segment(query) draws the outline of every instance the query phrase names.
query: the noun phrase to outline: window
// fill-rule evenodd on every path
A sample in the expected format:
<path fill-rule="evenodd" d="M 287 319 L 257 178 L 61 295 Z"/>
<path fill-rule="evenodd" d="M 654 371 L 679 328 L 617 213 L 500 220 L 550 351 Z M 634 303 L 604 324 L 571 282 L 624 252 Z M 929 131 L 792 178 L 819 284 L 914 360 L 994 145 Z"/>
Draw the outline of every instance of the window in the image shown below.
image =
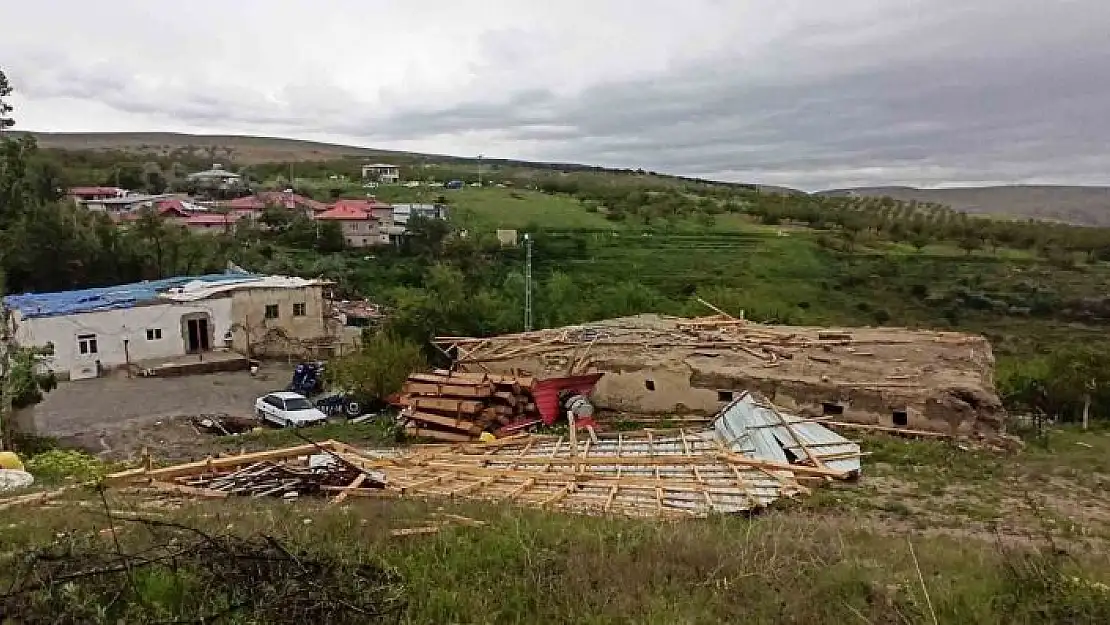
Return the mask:
<path fill-rule="evenodd" d="M 154 329 L 146 329 L 146 337 L 148 341 L 158 340 L 162 339 L 162 331 L 159 327 Z"/>
<path fill-rule="evenodd" d="M 894 410 L 892 416 L 894 426 L 903 427 L 908 426 L 908 414 L 907 410 Z"/>
<path fill-rule="evenodd" d="M 729 402 L 733 401 L 733 392 L 726 390 L 718 390 L 717 392 L 718 402 Z"/>
<path fill-rule="evenodd" d="M 650 391 L 654 391 L 655 389 L 655 384 L 653 380 L 645 380 L 644 383 L 646 390 Z"/>
<path fill-rule="evenodd" d="M 279 307 L 277 304 L 265 305 L 265 319 L 277 319 L 279 316 Z"/>
<path fill-rule="evenodd" d="M 838 416 L 844 414 L 844 407 L 837 403 L 825 402 L 822 403 L 823 415 L 828 416 Z"/>
<path fill-rule="evenodd" d="M 83 355 L 97 354 L 98 352 L 97 338 L 95 334 L 86 334 L 82 335 L 78 335 L 77 337 L 79 348 L 79 353 Z"/>
<path fill-rule="evenodd" d="M 264 399 L 264 402 L 276 408 L 280 409 L 284 409 L 284 405 L 281 399 L 271 396 L 269 396 Z"/>
<path fill-rule="evenodd" d="M 293 303 L 293 317 L 301 317 L 306 316 L 306 303 Z"/>
<path fill-rule="evenodd" d="M 311 409 L 315 406 L 310 401 L 304 398 L 288 398 L 284 400 L 285 410 L 290 411 L 302 411 Z"/>

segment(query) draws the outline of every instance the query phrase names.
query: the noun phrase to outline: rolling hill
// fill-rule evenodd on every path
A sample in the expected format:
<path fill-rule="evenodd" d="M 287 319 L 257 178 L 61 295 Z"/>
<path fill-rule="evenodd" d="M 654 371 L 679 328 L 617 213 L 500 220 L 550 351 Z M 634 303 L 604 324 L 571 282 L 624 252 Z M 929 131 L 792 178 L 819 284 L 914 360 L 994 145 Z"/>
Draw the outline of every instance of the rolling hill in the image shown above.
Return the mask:
<path fill-rule="evenodd" d="M 1110 226 L 1110 187 L 1035 185 L 934 189 L 921 189 L 910 187 L 878 187 L 843 189 L 819 192 L 823 195 L 854 195 L 868 197 L 890 197 L 898 200 L 939 203 L 964 212 L 1014 219 L 1031 218 L 1091 226 Z"/>
<path fill-rule="evenodd" d="M 115 151 L 170 157 L 185 156 L 242 165 L 297 161 L 323 161 L 347 158 L 394 161 L 403 164 L 422 162 L 449 163 L 474 163 L 474 158 L 446 155 L 420 154 L 285 138 L 224 135 L 202 135 L 154 132 L 130 133 L 66 133 L 32 132 L 42 147 L 70 151 Z M 1011 219 L 1038 219 L 1093 226 L 1110 226 L 1110 187 L 1082 186 L 1017 185 L 1007 186 L 931 189 L 896 186 L 836 189 L 817 193 L 831 196 L 851 194 L 868 197 L 888 196 L 898 200 L 940 203 L 960 211 Z M 603 172 L 616 170 L 588 165 L 486 158 L 483 162 L 513 167 Z M 793 189 L 751 184 L 766 193 L 802 193 Z"/>
<path fill-rule="evenodd" d="M 347 157 L 366 158 L 384 158 L 407 155 L 400 152 L 284 138 L 218 135 L 197 135 L 177 133 L 146 132 L 138 133 L 66 133 L 30 132 L 42 148 L 68 150 L 119 151 L 164 156 L 186 153 L 192 156 L 229 160 L 242 165 L 249 165 L 268 162 L 329 160 Z"/>

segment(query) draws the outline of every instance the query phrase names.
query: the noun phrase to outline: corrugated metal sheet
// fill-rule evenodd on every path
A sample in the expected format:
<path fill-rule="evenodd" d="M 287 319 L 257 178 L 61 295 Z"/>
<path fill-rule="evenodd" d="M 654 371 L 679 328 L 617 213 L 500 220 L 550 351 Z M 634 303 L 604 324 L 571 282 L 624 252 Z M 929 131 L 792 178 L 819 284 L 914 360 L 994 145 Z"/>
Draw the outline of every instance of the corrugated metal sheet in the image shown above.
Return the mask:
<path fill-rule="evenodd" d="M 811 454 L 830 469 L 847 473 L 857 473 L 861 471 L 860 446 L 818 423 L 806 421 L 794 415 L 790 415 L 746 393 L 722 410 L 714 424 L 714 430 L 720 441 L 734 451 L 755 457 L 780 462 L 805 462 Z"/>
<path fill-rule="evenodd" d="M 32 318 L 128 308 L 157 299 L 161 292 L 195 282 L 215 284 L 257 279 L 254 274 L 229 272 L 222 274 L 215 274 L 192 277 L 180 277 L 113 286 L 52 293 L 11 295 L 4 298 L 4 302 L 10 307 L 19 311 L 24 318 Z"/>

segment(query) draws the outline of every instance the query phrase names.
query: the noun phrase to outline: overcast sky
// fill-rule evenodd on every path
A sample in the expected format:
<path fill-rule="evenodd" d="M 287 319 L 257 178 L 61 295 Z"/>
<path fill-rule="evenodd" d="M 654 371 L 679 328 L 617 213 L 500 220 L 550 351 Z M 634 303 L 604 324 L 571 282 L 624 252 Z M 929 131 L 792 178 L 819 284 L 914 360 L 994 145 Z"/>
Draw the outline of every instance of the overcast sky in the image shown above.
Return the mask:
<path fill-rule="evenodd" d="M 596 164 L 808 189 L 893 184 L 924 186 L 1014 183 L 1109 184 L 1110 168 L 1110 1 L 1094 0 L 562 0 L 549 2 L 506 0 L 190 0 L 183 2 L 132 0 L 0 0 L 0 65 L 15 86 L 18 128 L 47 131 L 170 131 L 284 136 L 394 149 Z"/>

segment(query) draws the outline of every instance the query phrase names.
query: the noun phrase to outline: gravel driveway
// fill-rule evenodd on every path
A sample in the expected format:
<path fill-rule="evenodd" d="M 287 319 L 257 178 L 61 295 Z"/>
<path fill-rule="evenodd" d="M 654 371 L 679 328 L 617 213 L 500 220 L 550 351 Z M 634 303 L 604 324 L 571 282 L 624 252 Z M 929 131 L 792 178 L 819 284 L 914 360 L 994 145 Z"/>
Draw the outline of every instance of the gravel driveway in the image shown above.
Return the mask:
<path fill-rule="evenodd" d="M 259 395 L 286 387 L 291 375 L 291 367 L 287 365 L 265 365 L 255 377 L 246 372 L 232 372 L 165 378 L 135 378 L 117 377 L 61 383 L 57 389 L 46 394 L 43 402 L 20 413 L 16 420 L 20 428 L 40 435 L 56 437 L 64 443 L 96 451 L 106 451 L 112 448 L 111 440 L 119 435 L 150 428 L 175 417 L 217 414 L 248 416 L 253 413 L 253 402 Z"/>

